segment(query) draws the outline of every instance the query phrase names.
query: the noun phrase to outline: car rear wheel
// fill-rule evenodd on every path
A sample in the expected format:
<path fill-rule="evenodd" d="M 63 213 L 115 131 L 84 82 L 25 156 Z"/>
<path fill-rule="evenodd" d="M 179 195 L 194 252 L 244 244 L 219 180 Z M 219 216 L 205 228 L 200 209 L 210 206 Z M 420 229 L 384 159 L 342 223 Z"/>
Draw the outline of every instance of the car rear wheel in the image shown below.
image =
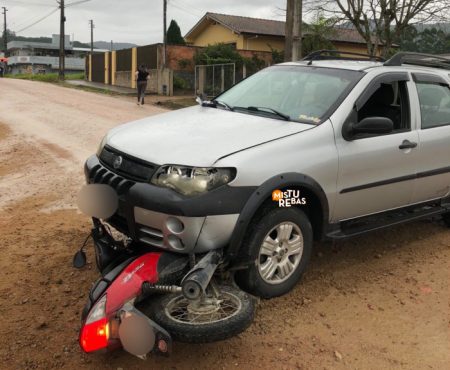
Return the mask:
<path fill-rule="evenodd" d="M 282 295 L 290 291 L 300 279 L 310 259 L 313 241 L 313 233 L 310 221 L 304 212 L 299 209 L 291 208 L 289 209 L 275 209 L 266 214 L 253 228 L 247 243 L 247 251 L 254 261 L 248 269 L 237 272 L 236 281 L 241 288 L 257 296 L 264 298 L 270 298 Z"/>

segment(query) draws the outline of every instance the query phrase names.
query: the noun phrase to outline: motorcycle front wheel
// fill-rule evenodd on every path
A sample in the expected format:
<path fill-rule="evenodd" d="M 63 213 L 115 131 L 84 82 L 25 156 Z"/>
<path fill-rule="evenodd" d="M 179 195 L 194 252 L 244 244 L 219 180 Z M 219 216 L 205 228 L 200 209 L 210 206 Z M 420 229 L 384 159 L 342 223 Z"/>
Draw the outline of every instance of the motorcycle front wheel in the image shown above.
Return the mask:
<path fill-rule="evenodd" d="M 157 296 L 152 296 L 142 309 L 146 315 L 170 333 L 174 340 L 189 343 L 204 343 L 225 340 L 242 332 L 249 327 L 254 318 L 255 310 L 255 299 L 246 293 L 232 286 L 219 286 L 219 297 L 205 297 L 198 301 L 191 301 L 185 298 L 182 293 Z"/>

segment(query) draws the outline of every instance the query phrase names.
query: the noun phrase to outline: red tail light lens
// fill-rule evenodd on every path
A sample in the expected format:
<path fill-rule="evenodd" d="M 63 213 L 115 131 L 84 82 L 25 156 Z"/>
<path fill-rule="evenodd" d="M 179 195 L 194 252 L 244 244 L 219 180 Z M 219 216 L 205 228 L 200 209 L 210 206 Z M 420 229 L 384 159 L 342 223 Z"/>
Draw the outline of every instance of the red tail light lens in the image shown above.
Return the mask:
<path fill-rule="evenodd" d="M 96 303 L 90 312 L 83 327 L 82 327 L 79 341 L 82 348 L 85 352 L 91 352 L 106 348 L 108 344 L 109 336 L 109 324 L 105 314 L 106 300 L 106 294 Z"/>

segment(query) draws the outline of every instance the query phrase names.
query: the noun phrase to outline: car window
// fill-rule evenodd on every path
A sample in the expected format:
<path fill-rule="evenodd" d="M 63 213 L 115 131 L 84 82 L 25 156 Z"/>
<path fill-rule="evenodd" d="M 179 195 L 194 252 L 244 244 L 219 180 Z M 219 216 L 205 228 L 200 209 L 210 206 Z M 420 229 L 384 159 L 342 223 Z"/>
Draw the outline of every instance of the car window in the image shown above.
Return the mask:
<path fill-rule="evenodd" d="M 408 131 L 411 128 L 409 112 L 410 112 L 408 93 L 406 83 L 405 81 L 396 81 L 388 83 L 381 83 L 379 88 L 374 92 L 358 112 L 358 122 L 362 121 L 364 118 L 373 117 L 384 117 L 392 120 L 394 128 L 394 132 Z"/>
<path fill-rule="evenodd" d="M 309 122 L 319 124 L 339 104 L 348 93 L 349 89 L 355 85 L 362 75 L 360 71 L 356 71 L 300 66 L 275 66 L 266 69 L 246 79 L 221 95 L 217 99 L 233 107 L 263 107 L 273 109 L 288 116 L 294 121 Z"/>
<path fill-rule="evenodd" d="M 419 98 L 421 113 L 421 127 L 424 129 L 442 126 L 450 124 L 450 89 L 448 85 L 420 82 L 416 83 Z"/>

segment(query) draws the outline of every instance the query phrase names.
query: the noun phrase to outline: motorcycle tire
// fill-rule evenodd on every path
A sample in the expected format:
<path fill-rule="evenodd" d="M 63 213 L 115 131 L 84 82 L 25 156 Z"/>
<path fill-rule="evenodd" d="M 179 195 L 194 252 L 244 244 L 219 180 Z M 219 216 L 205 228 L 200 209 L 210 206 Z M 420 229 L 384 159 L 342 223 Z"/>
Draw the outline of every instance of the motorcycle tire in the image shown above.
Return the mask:
<path fill-rule="evenodd" d="M 231 302 L 236 303 L 235 312 L 228 317 L 223 318 L 210 322 L 188 322 L 189 318 L 182 319 L 174 318 L 171 313 L 173 304 L 179 302 L 182 310 L 183 303 L 188 303 L 188 300 L 181 293 L 156 296 L 152 296 L 149 301 L 142 310 L 147 316 L 169 332 L 173 339 L 176 341 L 188 343 L 206 343 L 224 340 L 232 337 L 246 330 L 251 324 L 254 318 L 255 312 L 255 299 L 238 288 L 231 286 L 219 286 L 222 302 Z"/>

